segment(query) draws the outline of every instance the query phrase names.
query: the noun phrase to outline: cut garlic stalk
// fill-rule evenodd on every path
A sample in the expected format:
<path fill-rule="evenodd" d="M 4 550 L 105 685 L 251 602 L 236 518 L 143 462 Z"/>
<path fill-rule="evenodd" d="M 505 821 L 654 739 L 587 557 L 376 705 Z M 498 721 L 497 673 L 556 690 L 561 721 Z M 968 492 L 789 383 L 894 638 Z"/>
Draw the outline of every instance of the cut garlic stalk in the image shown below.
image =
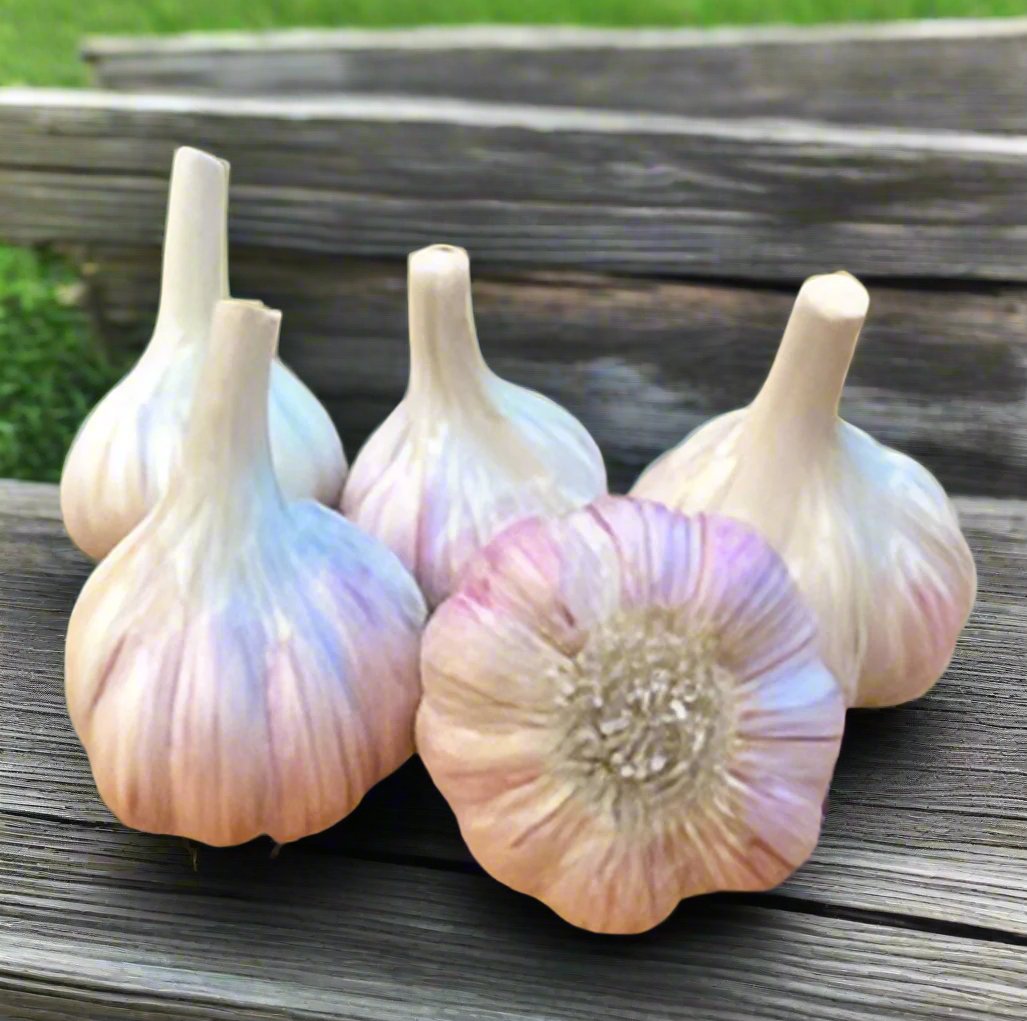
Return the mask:
<path fill-rule="evenodd" d="M 228 164 L 196 149 L 180 148 L 175 155 L 169 192 L 160 304 L 153 336 L 135 368 L 92 410 L 79 431 L 65 462 L 60 491 L 62 513 L 70 538 L 94 560 L 105 556 L 142 518 L 164 492 L 176 468 L 216 302 L 228 295 L 227 243 Z M 270 422 L 272 453 L 280 484 L 289 498 L 312 498 L 336 506 L 347 469 L 340 439 L 324 408 L 298 378 L 276 358 L 271 371 Z"/>
<path fill-rule="evenodd" d="M 606 475 L 600 451 L 583 426 L 563 408 L 540 394 L 506 382 L 489 370 L 480 352 L 472 313 L 468 254 L 463 249 L 439 244 L 414 253 L 409 259 L 410 377 L 406 396 L 356 457 L 343 497 L 343 512 L 360 526 L 384 540 L 416 575 L 431 605 L 449 595 L 469 557 L 509 523 L 534 513 L 558 514 L 583 505 L 606 491 Z"/>
<path fill-rule="evenodd" d="M 66 648 L 66 686 L 70 716 L 87 751 L 101 797 L 123 822 L 139 829 L 183 836 L 215 845 L 237 844 L 264 833 L 283 843 L 322 829 L 348 814 L 373 784 L 401 764 L 412 753 L 414 713 L 419 695 L 418 649 L 426 608 L 415 582 L 392 553 L 335 512 L 313 501 L 285 502 L 272 465 L 268 435 L 268 389 L 280 315 L 248 303 L 225 301 L 217 306 L 180 463 L 157 506 L 91 575 L 72 613 Z"/>
<path fill-rule="evenodd" d="M 437 610 L 425 633 L 422 655 L 423 698 L 417 717 L 417 750 L 456 815 L 473 856 L 498 880 L 540 899 L 571 923 L 598 932 L 633 933 L 657 925 L 682 898 L 717 890 L 762 890 L 778 884 L 810 855 L 819 835 L 823 802 L 840 745 L 845 705 L 835 680 L 817 657 L 815 624 L 780 559 L 753 529 L 724 517 L 686 517 L 654 503 L 610 496 L 560 519 L 532 519 L 513 525 L 471 561 L 455 594 Z"/>
<path fill-rule="evenodd" d="M 768 379 L 751 406 L 712 420 L 650 466 L 635 485 L 631 495 L 657 500 L 681 511 L 709 510 L 731 515 L 755 526 L 780 552 L 820 620 L 821 654 L 844 688 L 850 706 L 888 706 L 915 698 L 927 691 L 945 671 L 975 598 L 976 578 L 973 560 L 953 507 L 935 478 L 912 459 L 884 446 L 838 417 L 839 398 L 869 301 L 863 285 L 846 273 L 813 277 L 803 284 Z"/>

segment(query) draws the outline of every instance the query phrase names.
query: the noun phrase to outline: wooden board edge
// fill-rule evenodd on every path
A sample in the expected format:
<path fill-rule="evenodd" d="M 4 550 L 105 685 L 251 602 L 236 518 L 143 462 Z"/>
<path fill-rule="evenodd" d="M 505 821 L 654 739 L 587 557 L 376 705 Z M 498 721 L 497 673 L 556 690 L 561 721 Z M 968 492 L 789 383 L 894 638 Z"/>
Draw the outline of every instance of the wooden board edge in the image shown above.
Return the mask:
<path fill-rule="evenodd" d="M 807 26 L 784 24 L 704 28 L 654 27 L 636 29 L 590 28 L 567 25 L 496 25 L 428 26 L 386 29 L 292 29 L 265 31 L 195 32 L 169 35 L 87 36 L 79 47 L 82 58 L 90 63 L 123 56 L 284 51 L 301 52 L 316 50 L 414 50 L 501 49 L 549 51 L 567 49 L 657 49 L 662 50 L 790 44 L 795 45 L 872 41 L 971 40 L 1027 36 L 1027 17 L 925 19 L 875 23 L 844 22 Z"/>
<path fill-rule="evenodd" d="M 753 117 L 729 121 L 719 118 L 496 103 L 459 99 L 380 95 L 336 95 L 281 97 L 251 97 L 159 92 L 119 92 L 113 90 L 12 86 L 0 88 L 0 112 L 43 114 L 49 111 L 138 115 L 155 114 L 264 119 L 285 122 L 322 121 L 396 123 L 431 123 L 473 128 L 644 136 L 673 136 L 788 147 L 821 146 L 857 151 L 895 150 L 970 158 L 1027 158 L 1027 136 L 934 130 L 927 131 L 885 127 L 835 125 L 816 121 Z"/>

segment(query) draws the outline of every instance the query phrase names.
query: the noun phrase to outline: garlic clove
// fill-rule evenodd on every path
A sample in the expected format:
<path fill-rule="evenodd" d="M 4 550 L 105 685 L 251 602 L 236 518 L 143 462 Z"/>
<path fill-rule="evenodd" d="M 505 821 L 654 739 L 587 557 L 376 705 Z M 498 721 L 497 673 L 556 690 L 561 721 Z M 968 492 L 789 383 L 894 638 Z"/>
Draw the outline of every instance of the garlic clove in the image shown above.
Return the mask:
<path fill-rule="evenodd" d="M 953 506 L 935 478 L 914 460 L 882 445 L 838 417 L 839 399 L 870 300 L 861 284 L 847 273 L 811 277 L 802 287 L 768 378 L 751 406 L 713 419 L 655 462 L 641 475 L 631 495 L 659 501 L 686 513 L 704 510 L 731 515 L 757 528 L 781 554 L 820 621 L 821 655 L 842 685 L 850 706 L 891 706 L 923 695 L 945 671 L 975 598 L 977 573 Z"/>
<path fill-rule="evenodd" d="M 386 542 L 415 574 L 432 606 L 448 595 L 470 557 L 504 527 L 529 514 L 559 514 L 584 504 L 606 491 L 606 472 L 598 447 L 581 424 L 551 399 L 498 378 L 485 364 L 478 345 L 471 303 L 469 258 L 463 249 L 437 244 L 412 254 L 409 261 L 410 379 L 403 401 L 368 441 L 355 461 L 343 494 L 342 511 L 358 525 Z"/>
<path fill-rule="evenodd" d="M 60 486 L 61 509 L 69 536 L 87 555 L 99 560 L 136 526 L 165 491 L 177 466 L 216 302 L 228 296 L 227 241 L 228 163 L 195 149 L 181 148 L 175 152 L 169 193 L 159 310 L 152 338 L 133 370 L 100 401 L 83 423 L 66 459 Z M 329 505 L 337 505 L 347 467 L 340 439 L 325 409 L 308 389 L 276 358 L 272 367 L 270 392 L 272 453 L 280 483 L 289 498 L 310 497 Z"/>
<path fill-rule="evenodd" d="M 437 609 L 426 630 L 422 650 L 423 697 L 417 716 L 417 746 L 429 772 L 455 812 L 465 839 L 478 862 L 498 880 L 540 899 L 571 923 L 597 932 L 639 932 L 658 924 L 682 898 L 717 890 L 758 890 L 777 885 L 811 853 L 819 833 L 824 798 L 839 749 L 845 705 L 837 684 L 816 654 L 816 627 L 783 563 L 758 534 L 738 521 L 710 516 L 687 518 L 660 505 L 622 497 L 607 497 L 561 518 L 531 518 L 509 527 L 470 562 L 455 593 Z"/>
<path fill-rule="evenodd" d="M 427 610 L 415 582 L 392 553 L 335 512 L 313 501 L 286 502 L 272 465 L 268 432 L 268 390 L 280 314 L 243 301 L 218 302 L 178 466 L 164 494 L 144 521 L 100 564 L 87 582 L 71 615 L 66 650 L 66 688 L 70 717 L 86 748 L 101 797 L 120 820 L 138 829 L 179 835 L 214 845 L 238 844 L 264 833 L 283 843 L 325 828 L 349 813 L 373 784 L 400 765 L 413 751 L 413 720 L 419 693 L 418 642 Z"/>

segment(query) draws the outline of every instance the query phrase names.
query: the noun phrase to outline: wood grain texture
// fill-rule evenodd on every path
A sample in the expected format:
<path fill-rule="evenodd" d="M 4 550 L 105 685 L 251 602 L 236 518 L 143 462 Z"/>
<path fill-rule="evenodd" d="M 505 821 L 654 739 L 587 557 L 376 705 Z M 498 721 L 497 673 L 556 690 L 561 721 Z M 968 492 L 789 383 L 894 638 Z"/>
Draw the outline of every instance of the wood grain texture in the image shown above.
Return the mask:
<path fill-rule="evenodd" d="M 852 713 L 820 846 L 809 863 L 770 897 L 838 911 L 862 911 L 981 927 L 1001 938 L 1027 938 L 1027 801 L 1025 665 L 1027 661 L 1027 502 L 965 499 L 958 504 L 981 574 L 981 595 L 950 672 L 925 699 L 893 711 Z M 0 483 L 0 722 L 0 808 L 25 819 L 75 822 L 102 830 L 121 831 L 95 793 L 86 760 L 67 719 L 63 699 L 62 643 L 68 615 L 90 567 L 63 536 L 53 486 Z M 377 787 L 348 820 L 302 845 L 319 854 L 457 869 L 473 868 L 452 816 L 419 764 L 413 763 Z"/>
<path fill-rule="evenodd" d="M 470 28 L 385 31 L 295 31 L 90 40 L 82 50 L 100 86 L 116 89 L 280 95 L 334 92 L 431 96 L 532 104 L 618 109 L 704 117 L 788 117 L 840 123 L 1005 132 L 1027 131 L 1027 18 L 1004 21 L 899 24 L 884 31 L 863 25 L 804 28 L 609 31 L 551 28 Z"/>
<path fill-rule="evenodd" d="M 795 294 L 789 290 L 760 290 L 563 272 L 529 273 L 483 267 L 474 262 L 474 303 L 485 356 L 501 375 L 550 395 L 578 415 L 601 444 L 615 487 L 627 488 L 645 465 L 713 415 L 749 403 L 771 363 Z M 874 287 L 869 318 L 846 390 L 843 415 L 881 440 L 922 460 L 952 492 L 1027 497 L 1027 290 L 1004 288 L 978 293 Z M 396 404 L 405 389 L 408 362 L 405 266 L 397 262 L 277 255 L 237 246 L 233 250 L 232 275 L 235 294 L 259 298 L 284 312 L 282 354 L 330 408 L 351 455 Z M 155 247 L 115 248 L 97 246 L 74 254 L 85 268 L 100 332 L 110 343 L 138 347 L 148 339 L 157 303 L 160 255 Z"/>
<path fill-rule="evenodd" d="M 287 847 L 275 861 L 260 844 L 223 852 L 200 851 L 195 870 L 182 842 L 138 834 L 0 816 L 0 1008 L 42 1002 L 37 1018 L 131 1018 L 356 1019 L 363 1021 L 629 1021 L 638 1017 L 714 1021 L 934 1021 L 957 1016 L 962 1021 L 1022 1021 L 1027 958 L 1019 947 L 958 936 L 890 927 L 875 922 L 819 917 L 721 898 L 691 902 L 656 931 L 642 938 L 598 938 L 569 928 L 540 906 L 480 876 L 325 855 L 307 847 Z"/>
<path fill-rule="evenodd" d="M 443 240 L 467 246 L 482 262 L 791 282 L 840 265 L 869 278 L 1023 281 L 1025 277 L 1027 138 L 826 126 L 807 122 L 733 121 L 462 102 L 371 97 L 282 100 L 12 89 L 0 90 L 0 240 L 23 243 L 157 243 L 160 233 L 168 168 L 174 147 L 186 141 L 233 161 L 233 224 L 236 243 L 272 249 L 398 257 L 423 244 Z"/>

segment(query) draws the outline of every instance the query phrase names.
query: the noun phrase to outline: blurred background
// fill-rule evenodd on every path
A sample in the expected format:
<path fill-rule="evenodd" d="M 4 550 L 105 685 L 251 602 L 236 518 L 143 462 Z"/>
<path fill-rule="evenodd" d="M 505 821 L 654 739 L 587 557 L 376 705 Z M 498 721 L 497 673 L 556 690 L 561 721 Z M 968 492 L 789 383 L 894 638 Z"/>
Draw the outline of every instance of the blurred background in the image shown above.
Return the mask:
<path fill-rule="evenodd" d="M 560 395 L 593 429 L 614 461 L 614 477 L 626 481 L 651 456 L 709 415 L 747 399 L 763 374 L 795 285 L 807 269 L 833 269 L 839 247 L 809 235 L 799 257 L 784 270 L 766 269 L 777 257 L 754 238 L 752 272 L 743 255 L 712 252 L 674 262 L 555 259 L 534 267 L 530 253 L 506 260 L 501 252 L 484 252 L 477 291 L 485 352 L 520 381 L 569 392 Z M 87 86 L 99 72 L 79 56 L 85 36 L 313 27 L 380 27 L 474 23 L 673 27 L 1003 16 L 1027 14 L 1027 0 L 441 0 L 218 0 L 143 0 L 0 0 L 0 85 Z M 10 189 L 0 224 L 0 294 L 0 476 L 56 481 L 70 439 L 85 413 L 134 359 L 153 318 L 162 197 L 154 191 L 146 234 L 120 245 L 115 221 L 106 241 L 26 228 L 11 211 L 30 190 L 22 179 Z M 856 380 L 854 418 L 872 426 L 885 419 L 886 438 L 918 453 L 956 490 L 1003 492 L 1013 485 L 1009 434 L 1022 423 L 1023 363 L 1009 339 L 1023 315 L 1018 294 L 981 306 L 1009 276 L 1003 265 L 979 273 L 972 265 L 941 272 L 914 254 L 908 265 L 880 263 L 886 281 L 940 292 L 936 316 L 916 321 L 922 302 L 908 291 L 884 292 L 865 370 Z M 364 242 L 356 253 L 290 242 L 286 268 L 273 277 L 255 268 L 272 258 L 252 237 L 241 236 L 241 283 L 263 289 L 259 296 L 286 309 L 284 353 L 310 375 L 344 373 L 346 360 L 333 346 L 355 333 L 353 352 L 388 350 L 376 379 L 320 392 L 343 431 L 350 453 L 401 392 L 404 368 L 402 250 L 427 240 L 468 242 L 444 215 L 422 236 L 399 237 L 379 250 Z M 846 113 L 847 96 L 858 94 L 880 72 L 873 55 L 850 57 L 817 107 L 798 112 L 818 123 L 852 121 L 918 130 L 920 92 L 929 93 L 923 124 L 935 130 L 931 111 L 953 109 L 953 131 L 977 126 L 978 108 L 959 110 L 963 84 L 994 112 L 983 52 L 954 78 L 946 49 L 934 49 L 924 65 L 870 98 L 880 111 Z M 793 71 L 815 105 L 820 79 L 804 82 L 810 53 L 830 85 L 835 51 L 739 56 L 731 80 L 749 80 L 747 115 L 789 115 L 787 80 Z M 966 222 L 957 204 L 980 199 L 980 182 L 999 173 L 988 156 L 953 195 L 945 191 L 952 169 L 929 160 L 916 170 L 927 201 Z M 863 220 L 874 220 L 883 207 L 881 182 L 904 190 L 906 216 L 921 216 L 918 199 L 893 167 L 867 168 L 843 158 L 844 173 L 877 180 L 878 193 L 863 197 Z M 629 79 L 652 96 L 655 113 L 721 115 L 707 103 L 692 111 L 686 91 L 664 84 L 655 63 L 652 83 L 634 64 Z M 809 210 L 781 209 L 804 229 L 830 220 L 847 200 L 830 185 Z M 111 61 L 106 85 L 148 89 L 166 79 L 148 80 L 146 53 L 136 63 Z M 607 56 L 580 71 L 561 105 L 612 106 L 608 94 L 590 104 L 589 91 Z M 943 419 L 959 427 L 963 395 L 1000 401 L 965 414 L 974 424 L 963 445 L 938 426 Z M 928 385 L 911 343 L 913 332 L 937 332 L 938 323 L 947 324 L 930 355 L 933 375 Z M 633 156 L 660 194 L 674 186 L 674 173 L 660 167 L 666 153 Z M 495 80 L 482 87 L 487 99 L 537 102 L 530 66 L 509 97 Z M 995 59 L 995 80 L 1014 65 L 1022 77 L 1008 82 L 1011 106 L 1021 86 L 1025 57 Z M 177 143 L 204 144 L 177 127 L 166 136 L 161 161 Z M 243 162 L 235 162 L 233 182 L 264 186 Z M 616 344 L 633 333 L 644 354 L 622 358 Z M 873 351 L 899 339 L 899 356 L 875 359 Z M 754 187 L 751 175 L 724 181 L 726 190 Z M 722 339 L 745 338 L 735 356 L 724 356 Z M 985 339 L 969 350 L 961 338 L 976 331 Z M 709 92 L 729 81 L 712 68 Z M 986 220 L 997 223 L 998 206 L 990 194 Z M 540 230 L 549 226 L 538 210 L 526 214 Z M 983 130 L 1004 130 L 1007 125 L 997 116 Z M 640 114 L 647 105 L 629 97 L 625 104 Z M 661 238 L 646 236 L 653 252 L 661 251 Z M 678 350 L 675 337 L 687 338 L 689 351 Z M 146 171 L 159 178 L 156 155 Z M 782 219 L 781 238 L 793 228 Z M 801 191 L 801 167 L 792 174 Z"/>

